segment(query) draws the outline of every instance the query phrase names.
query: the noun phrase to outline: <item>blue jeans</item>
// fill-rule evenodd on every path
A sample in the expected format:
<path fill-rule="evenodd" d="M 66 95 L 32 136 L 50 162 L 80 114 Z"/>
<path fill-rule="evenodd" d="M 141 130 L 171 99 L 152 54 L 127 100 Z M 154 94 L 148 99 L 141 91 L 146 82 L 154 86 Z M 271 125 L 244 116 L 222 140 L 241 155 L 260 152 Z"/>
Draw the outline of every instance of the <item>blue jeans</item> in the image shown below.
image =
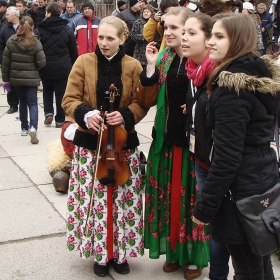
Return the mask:
<path fill-rule="evenodd" d="M 230 255 L 225 245 L 221 243 L 215 241 L 210 237 L 210 263 L 209 276 L 210 280 L 227 280 L 227 278 L 229 270 L 229 266 L 228 264 Z M 196 162 L 195 161 L 195 166 L 196 178 L 198 186 L 200 193 L 203 188 L 204 188 L 205 182 L 206 179 L 208 174 L 208 170 L 205 169 Z"/>
<path fill-rule="evenodd" d="M 38 112 L 37 91 L 37 87 L 18 86 L 14 86 L 15 90 L 19 99 L 19 113 L 21 124 L 21 128 L 24 129 L 28 130 L 29 129 L 28 118 L 28 107 L 29 109 L 30 123 L 30 127 L 34 126 L 33 127 L 37 130 L 38 126 Z"/>
<path fill-rule="evenodd" d="M 55 121 L 57 125 L 61 125 L 64 123 L 65 119 L 65 115 L 64 111 L 61 106 L 63 96 L 64 96 L 65 91 L 67 83 L 67 79 L 58 79 L 54 80 L 50 79 L 43 79 L 42 77 L 43 91 L 43 95 L 44 111 L 45 117 L 50 116 L 54 116 L 53 100 L 53 96 L 55 92 L 56 110 Z"/>

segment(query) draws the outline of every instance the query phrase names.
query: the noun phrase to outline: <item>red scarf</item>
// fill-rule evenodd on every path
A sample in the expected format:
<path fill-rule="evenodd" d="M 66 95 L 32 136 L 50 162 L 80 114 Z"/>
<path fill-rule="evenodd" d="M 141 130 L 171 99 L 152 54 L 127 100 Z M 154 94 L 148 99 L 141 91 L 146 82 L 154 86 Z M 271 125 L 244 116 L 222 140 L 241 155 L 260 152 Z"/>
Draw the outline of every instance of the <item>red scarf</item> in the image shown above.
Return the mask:
<path fill-rule="evenodd" d="M 216 62 L 209 59 L 209 57 L 210 53 L 208 51 L 208 53 L 201 64 L 199 65 L 196 64 L 192 59 L 188 59 L 186 65 L 187 77 L 193 81 L 194 86 L 198 87 L 202 85 L 206 78 L 212 71 L 215 67 L 216 66 Z"/>

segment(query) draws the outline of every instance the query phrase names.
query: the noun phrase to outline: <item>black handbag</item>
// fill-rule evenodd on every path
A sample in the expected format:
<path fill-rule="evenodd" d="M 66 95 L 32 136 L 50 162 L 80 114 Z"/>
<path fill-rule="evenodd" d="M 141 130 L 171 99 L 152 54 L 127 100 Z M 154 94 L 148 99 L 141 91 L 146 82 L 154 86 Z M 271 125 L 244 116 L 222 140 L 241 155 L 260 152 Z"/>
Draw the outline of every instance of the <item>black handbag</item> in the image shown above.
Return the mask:
<path fill-rule="evenodd" d="M 237 213 L 248 242 L 253 253 L 259 256 L 265 256 L 280 248 L 280 180 L 275 186 L 264 193 L 263 194 L 251 196 L 240 200 L 234 200 L 232 194 L 229 189 L 229 197 L 234 202 Z M 276 153 L 278 157 L 278 167 L 279 165 L 279 136 L 278 117 L 275 113 L 275 128 L 274 130 L 276 146 Z"/>
<path fill-rule="evenodd" d="M 280 181 L 275 186 L 264 193 L 260 195 L 256 195 L 236 201 L 235 202 L 230 191 L 231 200 L 236 204 L 237 214 L 241 223 L 247 239 L 253 253 L 260 256 L 264 256 L 269 254 L 279 248 L 280 248 Z"/>

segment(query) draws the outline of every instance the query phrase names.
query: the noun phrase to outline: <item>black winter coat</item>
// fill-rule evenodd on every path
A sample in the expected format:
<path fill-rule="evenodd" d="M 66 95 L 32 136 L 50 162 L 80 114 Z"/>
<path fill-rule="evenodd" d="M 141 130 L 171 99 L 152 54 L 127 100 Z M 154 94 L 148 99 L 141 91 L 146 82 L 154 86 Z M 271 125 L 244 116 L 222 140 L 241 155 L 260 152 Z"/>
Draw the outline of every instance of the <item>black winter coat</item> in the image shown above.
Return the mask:
<path fill-rule="evenodd" d="M 6 46 L 6 44 L 9 38 L 16 33 L 16 30 L 14 28 L 12 23 L 8 22 L 2 29 L 0 33 L 0 64 L 2 64 L 2 59 L 4 50 Z"/>
<path fill-rule="evenodd" d="M 214 240 L 225 243 L 242 244 L 248 243 L 236 214 L 234 206 L 230 200 L 225 196 L 230 188 L 235 200 L 263 193 L 274 186 L 279 179 L 276 155 L 275 151 L 270 147 L 270 143 L 274 138 L 274 124 L 275 114 L 279 108 L 280 100 L 280 77 L 278 65 L 266 57 L 258 58 L 249 54 L 236 59 L 222 70 L 216 81 L 216 86 L 210 99 L 210 108 L 211 122 L 213 126 L 214 153 L 212 162 L 204 188 L 201 193 L 201 199 L 197 203 L 194 209 L 193 214 L 197 219 L 206 223 L 210 222 L 212 236 Z"/>
<path fill-rule="evenodd" d="M 125 21 L 128 27 L 129 31 L 131 31 L 134 23 L 136 20 L 140 18 L 140 11 L 135 12 L 130 8 L 129 8 L 119 13 L 117 17 L 118 17 L 122 20 Z M 126 54 L 133 56 L 133 54 L 135 46 L 136 43 L 132 41 L 131 37 L 129 36 L 125 42 L 125 44 L 124 45 Z"/>
<path fill-rule="evenodd" d="M 196 101 L 195 110 L 194 126 L 195 132 L 195 158 L 209 167 L 211 163 L 210 162 L 209 158 L 212 148 L 213 141 L 212 136 L 212 128 L 209 123 L 208 116 L 208 102 L 209 102 L 206 84 L 206 82 L 198 88 L 196 92 L 193 97 L 191 87 L 190 85 L 187 94 L 187 113 L 188 111 L 187 125 L 186 130 L 187 128 L 188 136 L 193 128 L 193 118 L 192 113 L 193 115 L 192 107 Z"/>
<path fill-rule="evenodd" d="M 0 32 L 4 26 L 7 25 L 8 22 L 6 18 L 6 11 L 2 13 L 0 13 Z"/>
<path fill-rule="evenodd" d="M 37 12 L 35 12 L 31 9 L 27 11 L 28 16 L 29 16 L 33 19 L 34 27 L 35 28 L 37 28 Z"/>
<path fill-rule="evenodd" d="M 67 79 L 70 72 L 74 63 L 78 56 L 77 51 L 77 47 L 76 40 L 74 36 L 73 32 L 67 24 L 68 20 L 63 19 L 59 17 L 49 17 L 38 24 L 38 28 L 40 35 L 40 40 L 43 46 L 43 49 L 46 56 L 46 66 L 40 70 L 40 75 L 41 79 Z"/>
<path fill-rule="evenodd" d="M 44 7 L 38 7 L 37 13 L 36 17 L 37 15 L 37 17 L 36 21 L 37 25 L 45 19 L 46 7 L 47 6 L 42 6 Z"/>

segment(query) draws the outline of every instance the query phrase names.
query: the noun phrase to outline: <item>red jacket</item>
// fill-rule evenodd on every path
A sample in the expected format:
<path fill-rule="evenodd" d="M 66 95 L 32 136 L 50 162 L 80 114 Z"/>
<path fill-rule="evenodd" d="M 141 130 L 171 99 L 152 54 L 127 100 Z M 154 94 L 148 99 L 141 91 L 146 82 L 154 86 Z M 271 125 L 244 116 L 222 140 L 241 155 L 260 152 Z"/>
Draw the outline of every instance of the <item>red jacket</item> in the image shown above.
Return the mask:
<path fill-rule="evenodd" d="M 99 25 L 101 19 L 97 17 L 93 14 L 92 18 L 89 18 L 83 15 L 80 15 L 82 16 L 76 18 L 72 23 L 72 28 L 76 37 L 78 49 L 78 55 L 82 55 L 82 54 L 94 52 L 97 44 L 98 25 Z"/>

